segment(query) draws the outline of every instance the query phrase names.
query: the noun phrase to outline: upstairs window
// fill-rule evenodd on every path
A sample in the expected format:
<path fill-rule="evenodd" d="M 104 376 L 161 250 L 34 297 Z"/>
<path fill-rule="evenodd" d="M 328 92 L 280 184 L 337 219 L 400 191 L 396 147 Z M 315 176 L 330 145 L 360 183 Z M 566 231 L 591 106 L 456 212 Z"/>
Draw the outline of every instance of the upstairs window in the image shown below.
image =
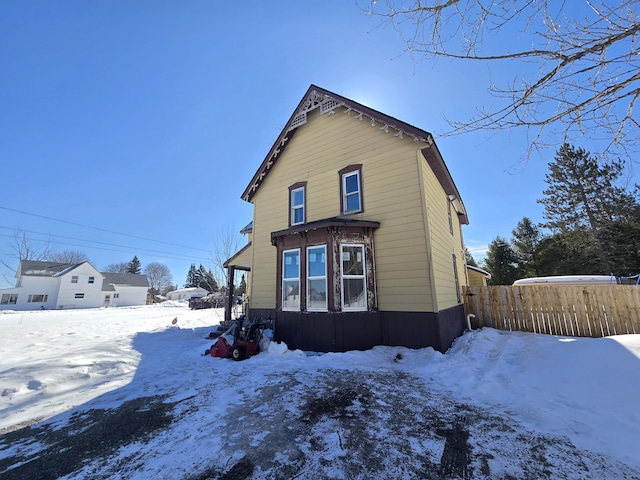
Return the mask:
<path fill-rule="evenodd" d="M 344 214 L 348 214 L 357 213 L 363 211 L 362 188 L 361 165 L 352 165 L 340 171 L 341 191 L 341 212 Z"/>
<path fill-rule="evenodd" d="M 306 195 L 306 183 L 298 183 L 289 187 L 290 195 L 290 225 L 292 226 L 305 223 L 306 219 L 305 211 Z"/>
<path fill-rule="evenodd" d="M 282 283 L 282 309 L 292 311 L 300 311 L 300 249 L 288 250 L 283 252 L 283 265 L 282 270 L 283 274 Z"/>
<path fill-rule="evenodd" d="M 342 311 L 367 311 L 367 294 L 365 272 L 365 252 L 364 245 L 360 244 L 343 244 L 341 247 L 341 267 L 342 295 Z"/>
<path fill-rule="evenodd" d="M 91 284 L 93 284 L 95 280 L 95 277 L 91 276 L 88 279 L 88 283 Z"/>
<path fill-rule="evenodd" d="M 78 278 L 80 277 L 76 276 L 72 276 L 71 281 L 71 283 L 75 283 L 76 285 L 78 282 Z"/>

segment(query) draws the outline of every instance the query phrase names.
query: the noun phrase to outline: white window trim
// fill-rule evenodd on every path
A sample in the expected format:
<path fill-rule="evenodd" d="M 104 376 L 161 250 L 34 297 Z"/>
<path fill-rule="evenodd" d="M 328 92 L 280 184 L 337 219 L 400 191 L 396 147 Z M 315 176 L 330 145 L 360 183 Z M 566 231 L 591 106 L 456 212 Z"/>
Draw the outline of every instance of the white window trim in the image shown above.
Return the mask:
<path fill-rule="evenodd" d="M 328 296 L 327 273 L 327 249 L 325 244 L 321 245 L 315 245 L 307 247 L 307 262 L 306 301 L 307 311 L 312 312 L 324 312 L 328 311 Z M 310 289 L 309 284 L 311 280 L 319 280 L 324 279 L 325 295 L 325 300 L 324 307 L 310 307 Z M 310 269 L 309 266 L 309 256 L 310 250 L 318 249 L 321 248 L 325 259 L 324 265 L 325 269 L 323 276 L 309 276 Z"/>
<path fill-rule="evenodd" d="M 350 172 L 342 174 L 342 190 L 343 200 L 342 202 L 344 211 L 342 211 L 346 214 L 357 213 L 362 211 L 362 202 L 361 185 L 360 170 L 355 170 Z M 349 176 L 356 176 L 357 180 L 357 184 L 358 188 L 356 192 L 352 192 L 347 195 L 346 181 Z M 359 208 L 356 210 L 348 210 L 347 205 L 347 196 L 357 195 L 359 200 Z"/>
<path fill-rule="evenodd" d="M 304 223 L 305 216 L 306 200 L 306 196 L 305 187 L 301 186 L 290 191 L 290 219 L 291 225 L 299 225 Z M 296 192 L 302 191 L 302 204 L 294 206 L 293 201 Z M 300 209 L 302 210 L 302 221 L 298 222 L 295 221 L 295 212 Z"/>
<path fill-rule="evenodd" d="M 341 296 L 341 308 L 343 312 L 352 311 L 368 311 L 368 297 L 366 273 L 366 260 L 365 245 L 357 243 L 346 243 L 340 245 L 340 262 L 341 280 L 340 284 Z M 365 304 L 364 307 L 345 307 L 344 294 L 344 279 L 363 279 L 363 292 L 365 300 Z M 362 250 L 363 275 L 344 275 L 343 268 L 343 247 L 358 247 Z"/>
<path fill-rule="evenodd" d="M 281 289 L 281 293 L 282 311 L 300 311 L 300 293 L 301 287 L 300 270 L 301 270 L 300 266 L 301 253 L 300 248 L 293 249 L 283 250 L 282 257 L 282 270 Z M 285 307 L 285 260 L 286 254 L 292 252 L 298 252 L 298 275 L 297 279 L 298 283 L 298 307 Z M 293 277 L 291 278 L 286 278 L 286 280 L 297 280 Z"/>

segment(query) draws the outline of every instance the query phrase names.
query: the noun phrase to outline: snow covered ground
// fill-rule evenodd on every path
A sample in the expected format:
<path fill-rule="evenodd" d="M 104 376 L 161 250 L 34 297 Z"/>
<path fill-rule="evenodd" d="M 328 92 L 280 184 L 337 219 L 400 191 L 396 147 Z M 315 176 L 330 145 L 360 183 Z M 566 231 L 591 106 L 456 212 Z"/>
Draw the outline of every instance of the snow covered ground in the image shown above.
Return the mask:
<path fill-rule="evenodd" d="M 445 355 L 429 349 L 416 350 L 394 347 L 377 347 L 369 351 L 334 354 L 307 354 L 272 343 L 266 351 L 241 363 L 202 355 L 212 342 L 205 337 L 222 318 L 222 310 L 189 310 L 184 304 L 170 302 L 154 306 L 108 309 L 0 313 L 0 478 L 130 479 L 289 478 L 542 478 L 597 479 L 640 478 L 640 334 L 599 339 L 556 337 L 484 329 L 464 334 Z"/>

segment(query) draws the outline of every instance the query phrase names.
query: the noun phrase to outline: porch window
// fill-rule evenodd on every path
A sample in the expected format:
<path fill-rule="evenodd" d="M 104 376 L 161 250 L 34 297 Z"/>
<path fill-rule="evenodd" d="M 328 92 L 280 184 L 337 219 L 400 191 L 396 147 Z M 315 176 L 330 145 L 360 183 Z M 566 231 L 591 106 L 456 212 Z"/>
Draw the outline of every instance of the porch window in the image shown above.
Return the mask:
<path fill-rule="evenodd" d="M 363 212 L 362 189 L 361 165 L 354 165 L 345 168 L 339 172 L 341 177 L 341 212 L 344 214 L 349 214 Z"/>
<path fill-rule="evenodd" d="M 307 311 L 327 311 L 327 278 L 326 255 L 326 245 L 310 247 L 307 250 Z"/>
<path fill-rule="evenodd" d="M 15 305 L 17 302 L 18 295 L 16 294 L 3 294 L 1 299 L 0 304 L 7 305 L 7 304 L 11 305 Z"/>
<path fill-rule="evenodd" d="M 290 187 L 290 226 L 302 224 L 305 222 L 305 183 L 299 183 Z"/>
<path fill-rule="evenodd" d="M 344 244 L 340 246 L 341 255 L 342 311 L 367 311 L 367 297 L 365 271 L 365 254 L 364 245 L 360 244 Z"/>
<path fill-rule="evenodd" d="M 283 252 L 283 266 L 282 270 L 283 274 L 282 285 L 282 310 L 295 311 L 300 311 L 300 249 L 288 250 Z"/>

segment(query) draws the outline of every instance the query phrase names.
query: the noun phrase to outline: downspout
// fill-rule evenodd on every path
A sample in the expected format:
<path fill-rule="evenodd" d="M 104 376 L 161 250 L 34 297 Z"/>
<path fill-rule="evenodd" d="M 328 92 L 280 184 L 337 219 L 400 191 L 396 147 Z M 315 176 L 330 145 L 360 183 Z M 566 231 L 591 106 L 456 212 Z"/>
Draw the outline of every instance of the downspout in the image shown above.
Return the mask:
<path fill-rule="evenodd" d="M 468 330 L 471 331 L 472 331 L 471 323 L 471 319 L 477 317 L 473 314 L 468 314 L 466 317 Z"/>

